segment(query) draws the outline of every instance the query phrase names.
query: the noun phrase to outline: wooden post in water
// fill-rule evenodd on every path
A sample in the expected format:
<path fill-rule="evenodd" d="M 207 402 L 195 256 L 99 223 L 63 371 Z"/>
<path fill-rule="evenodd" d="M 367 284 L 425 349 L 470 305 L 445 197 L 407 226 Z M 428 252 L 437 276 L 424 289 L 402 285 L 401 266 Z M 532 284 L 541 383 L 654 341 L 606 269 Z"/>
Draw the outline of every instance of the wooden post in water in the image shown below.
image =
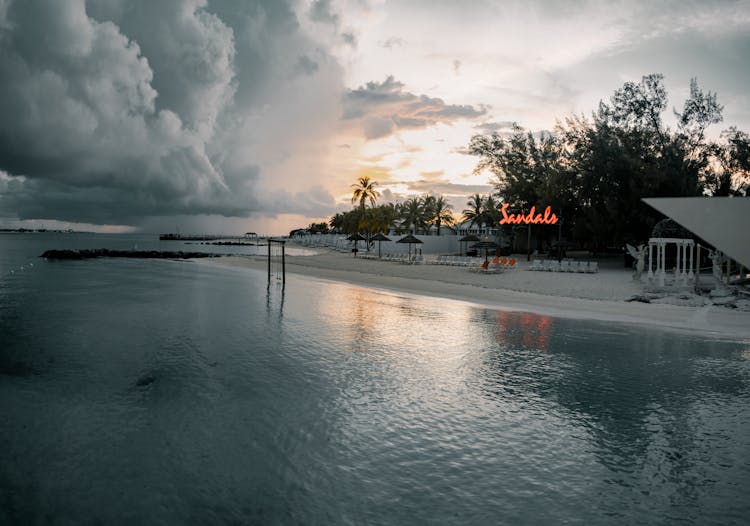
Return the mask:
<path fill-rule="evenodd" d="M 285 284 L 285 240 L 274 240 L 269 237 L 267 241 L 268 243 L 268 279 L 270 283 L 272 272 L 272 265 L 271 263 L 272 257 L 278 257 L 273 251 L 271 247 L 275 244 L 280 245 L 281 249 L 281 276 L 282 284 Z M 278 266 L 274 265 L 273 270 L 274 273 L 278 272 Z M 279 279 L 277 274 L 276 279 Z"/>

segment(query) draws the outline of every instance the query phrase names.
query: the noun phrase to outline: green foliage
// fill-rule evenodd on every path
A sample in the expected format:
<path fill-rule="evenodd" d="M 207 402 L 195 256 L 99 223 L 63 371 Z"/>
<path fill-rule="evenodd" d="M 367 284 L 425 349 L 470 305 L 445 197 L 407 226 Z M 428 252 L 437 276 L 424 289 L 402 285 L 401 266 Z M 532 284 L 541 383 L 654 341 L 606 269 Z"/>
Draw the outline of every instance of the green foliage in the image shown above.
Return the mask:
<path fill-rule="evenodd" d="M 387 233 L 393 228 L 399 233 L 412 232 L 424 234 L 433 223 L 437 228 L 439 232 L 442 225 L 451 225 L 455 222 L 451 212 L 451 206 L 443 196 L 424 195 L 411 198 L 402 203 L 396 204 L 390 203 L 366 208 L 363 215 L 362 208 L 358 207 L 346 212 L 336 214 L 328 221 L 333 232 L 349 234 L 359 232 L 364 234 Z"/>
<path fill-rule="evenodd" d="M 327 234 L 329 231 L 329 225 L 325 222 L 321 222 L 317 223 L 311 223 L 306 229 L 312 234 Z"/>
<path fill-rule="evenodd" d="M 401 222 L 402 229 L 408 232 L 418 233 L 423 232 L 428 228 L 428 211 L 423 197 L 414 197 L 407 200 L 399 206 L 399 218 Z"/>
<path fill-rule="evenodd" d="M 364 214 L 366 201 L 370 201 L 371 206 L 374 206 L 376 201 L 380 194 L 374 188 L 379 184 L 376 182 L 371 180 L 369 176 L 364 176 L 359 178 L 357 183 L 352 185 L 353 191 L 352 197 L 351 199 L 352 203 L 359 201 L 362 214 Z"/>
<path fill-rule="evenodd" d="M 455 220 L 452 213 L 452 206 L 447 201 L 444 196 L 428 196 L 425 198 L 426 202 L 426 215 L 429 223 L 436 226 L 437 233 L 438 237 L 441 233 L 441 226 L 444 225 L 450 226 L 454 224 Z"/>
<path fill-rule="evenodd" d="M 474 194 L 467 203 L 468 208 L 463 210 L 463 221 L 470 221 L 470 227 L 475 225 L 480 225 L 485 222 L 483 212 L 484 214 L 484 198 L 479 194 Z"/>
<path fill-rule="evenodd" d="M 704 185 L 710 194 L 720 196 L 750 196 L 750 136 L 745 132 L 739 130 L 735 127 L 732 127 L 722 133 L 722 144 L 712 144 L 711 158 L 714 163 L 715 169 L 706 171 L 704 175 Z"/>
<path fill-rule="evenodd" d="M 638 83 L 629 82 L 615 92 L 608 102 L 602 101 L 591 118 L 574 117 L 557 124 L 554 135 L 546 133 L 536 137 L 516 125 L 510 134 L 477 135 L 470 140 L 469 151 L 479 158 L 477 171 L 488 170 L 498 194 L 516 210 L 550 206 L 562 217 L 567 234 L 596 248 L 645 240 L 660 216 L 640 200 L 645 197 L 743 194 L 748 191 L 749 158 L 748 135 L 733 128 L 723 134 L 721 144 L 710 143 L 705 137 L 706 128 L 721 121 L 722 106 L 718 104 L 716 94 L 701 91 L 695 79 L 691 81 L 690 96 L 685 102 L 681 113 L 674 111 L 679 124 L 674 132 L 664 125 L 661 118 L 668 101 L 662 75 L 647 75 Z M 474 196 L 463 216 L 473 222 L 478 213 L 478 196 Z"/>
<path fill-rule="evenodd" d="M 466 202 L 467 208 L 463 210 L 462 215 L 463 221 L 469 221 L 469 226 L 480 225 L 484 224 L 491 225 L 495 228 L 499 221 L 501 216 L 499 209 L 502 204 L 497 200 L 496 196 L 491 195 L 483 196 L 479 194 L 475 194 Z"/>

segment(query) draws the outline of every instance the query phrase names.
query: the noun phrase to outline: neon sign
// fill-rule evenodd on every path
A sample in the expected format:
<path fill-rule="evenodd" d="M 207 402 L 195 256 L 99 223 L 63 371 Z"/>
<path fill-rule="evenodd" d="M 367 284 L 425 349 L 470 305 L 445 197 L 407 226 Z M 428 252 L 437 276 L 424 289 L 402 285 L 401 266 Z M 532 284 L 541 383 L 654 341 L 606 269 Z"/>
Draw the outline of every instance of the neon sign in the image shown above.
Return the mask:
<path fill-rule="evenodd" d="M 536 209 L 533 205 L 528 214 L 508 214 L 507 209 L 510 204 L 504 203 L 501 209 L 501 212 L 503 216 L 499 223 L 502 224 L 542 224 L 553 225 L 558 222 L 558 218 L 552 211 L 551 206 L 546 207 L 543 214 L 541 213 L 536 213 Z"/>

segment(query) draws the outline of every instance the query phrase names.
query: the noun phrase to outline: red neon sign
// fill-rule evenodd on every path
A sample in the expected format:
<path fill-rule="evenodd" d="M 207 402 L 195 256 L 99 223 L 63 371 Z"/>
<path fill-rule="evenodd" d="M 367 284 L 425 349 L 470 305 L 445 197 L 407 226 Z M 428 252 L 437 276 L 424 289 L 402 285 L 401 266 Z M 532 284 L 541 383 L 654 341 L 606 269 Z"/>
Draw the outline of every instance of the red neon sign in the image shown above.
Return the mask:
<path fill-rule="evenodd" d="M 501 212 L 503 216 L 499 223 L 502 224 L 543 224 L 552 225 L 558 223 L 558 218 L 552 211 L 551 206 L 547 206 L 543 213 L 536 213 L 535 206 L 532 206 L 528 214 L 508 214 L 507 209 L 510 204 L 504 203 L 501 209 Z"/>

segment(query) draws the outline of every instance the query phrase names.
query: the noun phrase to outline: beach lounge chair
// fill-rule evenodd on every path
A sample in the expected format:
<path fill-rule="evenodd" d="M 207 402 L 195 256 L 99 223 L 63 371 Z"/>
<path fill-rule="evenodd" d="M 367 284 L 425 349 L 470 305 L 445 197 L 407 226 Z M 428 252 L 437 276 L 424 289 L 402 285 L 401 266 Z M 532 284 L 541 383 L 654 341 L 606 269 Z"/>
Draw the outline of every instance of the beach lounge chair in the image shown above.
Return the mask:
<path fill-rule="evenodd" d="M 469 270 L 476 272 L 483 273 L 494 273 L 499 271 L 499 267 L 493 266 L 491 262 L 486 260 L 479 258 L 480 264 L 478 265 L 473 265 L 469 267 Z"/>
<path fill-rule="evenodd" d="M 495 273 L 502 272 L 505 267 L 502 263 L 502 261 L 499 257 L 495 257 L 489 264 L 486 271 L 490 273 Z"/>

